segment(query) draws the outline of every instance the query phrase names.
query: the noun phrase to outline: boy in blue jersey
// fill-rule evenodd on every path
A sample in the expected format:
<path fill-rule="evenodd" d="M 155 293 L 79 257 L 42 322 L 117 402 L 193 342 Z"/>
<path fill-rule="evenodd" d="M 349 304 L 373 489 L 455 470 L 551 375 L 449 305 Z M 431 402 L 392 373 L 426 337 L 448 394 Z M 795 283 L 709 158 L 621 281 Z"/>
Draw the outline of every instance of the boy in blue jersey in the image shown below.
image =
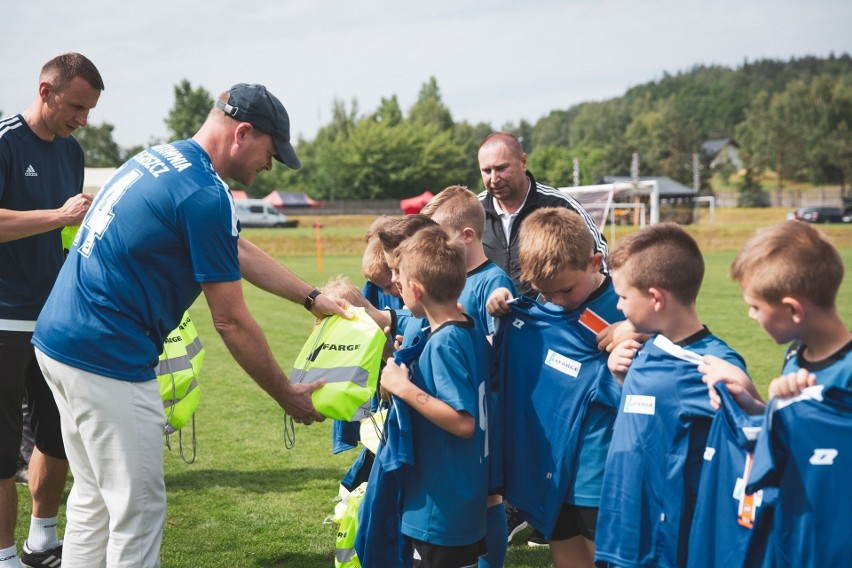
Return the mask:
<path fill-rule="evenodd" d="M 745 369 L 742 358 L 701 323 L 695 304 L 704 272 L 704 261 L 695 240 L 675 223 L 663 223 L 645 228 L 622 239 L 608 257 L 614 286 L 619 298 L 618 306 L 638 332 L 656 334 L 642 345 L 630 339 L 613 348 L 608 365 L 615 375 L 624 378 L 624 388 L 606 463 L 597 529 L 596 560 L 606 566 L 675 568 L 686 564 L 689 533 L 710 422 L 715 413 L 696 365 L 709 353 Z"/>
<path fill-rule="evenodd" d="M 378 234 L 378 230 L 395 220 L 385 216 L 380 216 L 369 227 L 366 234 L 366 245 L 362 258 L 362 274 L 367 280 L 363 288 L 362 293 L 369 302 L 379 309 L 400 309 L 402 305 L 398 288 L 393 284 L 391 270 L 387 264 Z"/>
<path fill-rule="evenodd" d="M 488 472 L 487 410 L 488 366 L 487 342 L 472 320 L 458 310 L 457 301 L 465 282 L 465 259 L 462 243 L 452 239 L 439 227 L 427 227 L 402 242 L 394 254 L 402 297 L 414 317 L 426 317 L 432 331 L 410 380 L 407 367 L 389 359 L 382 375 L 382 387 L 411 408 L 414 463 L 406 472 L 403 484 L 401 532 L 413 545 L 413 566 L 471 567 L 476 565 L 485 545 Z"/>
<path fill-rule="evenodd" d="M 739 283 L 751 317 L 778 343 L 791 343 L 785 355 L 781 376 L 771 382 L 769 389 L 770 397 L 790 397 L 798 395 L 802 388 L 816 384 L 849 388 L 852 384 L 852 331 L 843 323 L 836 306 L 836 297 L 843 280 L 844 268 L 838 251 L 819 230 L 806 223 L 788 221 L 761 231 L 746 243 L 731 266 L 731 277 Z M 701 369 L 707 376 L 708 383 L 724 380 L 732 392 L 741 393 L 739 385 L 747 384 L 736 370 L 715 358 L 707 357 Z M 763 411 L 763 402 L 755 391 L 744 391 L 737 401 L 753 414 Z"/>
<path fill-rule="evenodd" d="M 766 548 L 767 554 L 782 565 L 840 565 L 852 554 L 848 538 L 833 531 L 850 526 L 849 508 L 837 504 L 847 502 L 850 465 L 842 456 L 852 425 L 849 391 L 835 391 L 827 387 L 849 388 L 852 383 L 852 334 L 840 317 L 836 307 L 836 297 L 843 280 L 844 266 L 837 250 L 820 231 L 805 222 L 789 221 L 761 231 L 744 245 L 731 267 L 731 275 L 740 285 L 751 316 L 778 343 L 791 342 L 785 355 L 781 376 L 772 381 L 768 390 L 772 401 L 765 416 L 766 431 L 759 437 L 747 489 L 779 487 L 774 513 L 759 532 L 769 537 L 751 546 L 747 561 L 756 563 L 762 559 L 755 551 Z M 700 368 L 708 384 L 723 381 L 731 392 L 737 394 L 737 403 L 750 414 L 762 413 L 764 405 L 758 393 L 741 386 L 748 386 L 739 370 L 718 359 L 706 356 Z"/>
<path fill-rule="evenodd" d="M 490 313 L 502 316 L 495 342 L 500 376 L 505 379 L 506 431 L 506 497 L 534 527 L 548 537 L 555 567 L 593 566 L 595 529 L 605 457 L 621 389 L 607 369 L 607 352 L 598 348 L 598 333 L 612 323 L 623 320 L 609 277 L 600 272 L 603 258 L 580 216 L 564 208 L 546 208 L 535 211 L 525 220 L 518 247 L 521 276 L 547 303 L 538 305 L 524 298 L 513 302 L 515 294 L 506 289 L 496 291 L 487 301 Z"/>
<path fill-rule="evenodd" d="M 486 257 L 482 243 L 485 224 L 485 211 L 479 199 L 467 187 L 455 185 L 444 189 L 429 201 L 420 213 L 432 219 L 452 237 L 460 239 L 464 243 L 467 277 L 459 301 L 465 313 L 471 317 L 490 342 L 494 329 L 493 317 L 487 312 L 486 303 L 490 295 L 499 288 L 509 289 L 514 294 L 515 288 L 511 278 L 500 268 Z M 488 501 L 487 555 L 480 559 L 479 568 L 501 567 L 504 563 L 508 539 L 508 530 L 506 512 L 502 497 L 495 490 L 502 485 L 502 438 L 499 434 L 503 420 L 497 413 L 499 385 L 492 383 L 490 390 L 489 424 L 492 476 Z"/>

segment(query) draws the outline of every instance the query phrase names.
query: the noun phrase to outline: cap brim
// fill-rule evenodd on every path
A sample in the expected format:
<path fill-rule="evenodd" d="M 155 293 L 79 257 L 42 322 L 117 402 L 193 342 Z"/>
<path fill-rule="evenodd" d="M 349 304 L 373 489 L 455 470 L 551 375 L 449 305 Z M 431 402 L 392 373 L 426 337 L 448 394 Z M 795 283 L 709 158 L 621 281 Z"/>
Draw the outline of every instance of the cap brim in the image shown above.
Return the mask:
<path fill-rule="evenodd" d="M 300 169 L 302 165 L 291 144 L 280 140 L 273 140 L 278 153 L 275 157 L 278 161 L 283 163 L 292 169 Z"/>

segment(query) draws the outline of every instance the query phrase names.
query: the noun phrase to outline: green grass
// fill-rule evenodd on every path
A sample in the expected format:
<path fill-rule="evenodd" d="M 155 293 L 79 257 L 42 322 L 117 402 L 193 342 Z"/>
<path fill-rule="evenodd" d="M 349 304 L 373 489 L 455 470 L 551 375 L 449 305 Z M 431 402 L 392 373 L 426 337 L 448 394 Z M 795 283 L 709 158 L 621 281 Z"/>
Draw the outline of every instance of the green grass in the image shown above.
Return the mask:
<path fill-rule="evenodd" d="M 323 521 L 332 512 L 339 481 L 357 454 L 353 451 L 333 456 L 330 450 L 331 422 L 297 428 L 296 446 L 291 450 L 284 449 L 282 412 L 235 364 L 212 327 L 206 304 L 201 297 L 191 311 L 207 350 L 200 380 L 202 395 L 197 415 L 198 456 L 194 465 L 183 464 L 176 450 L 166 451 L 165 462 L 168 508 L 162 551 L 163 568 L 269 567 L 312 568 L 332 566 L 336 527 Z M 738 287 L 726 276 L 735 252 L 724 250 L 705 253 L 706 275 L 698 309 L 709 328 L 743 354 L 761 391 L 765 394 L 768 381 L 778 374 L 784 347 L 778 346 L 749 318 Z M 287 372 L 311 328 L 312 317 L 301 307 L 269 295 L 246 283 L 243 288 L 250 308 L 265 331 L 271 347 L 280 364 Z M 282 262 L 306 280 L 318 284 L 341 272 L 361 284 L 359 256 L 330 256 L 323 259 L 324 273 L 318 273 L 315 258 L 303 255 L 281 258 Z M 532 549 L 520 544 L 509 546 L 506 567 L 550 566 L 548 549 Z M 23 486 L 18 486 L 19 503 L 18 544 L 22 544 L 29 526 L 29 494 Z M 844 321 L 852 323 L 852 289 L 847 278 L 838 300 Z M 252 233 L 262 237 L 287 240 L 289 233 L 284 230 L 273 237 L 271 232 Z M 852 266 L 852 248 L 841 248 L 846 267 Z M 341 237 L 357 241 L 355 233 L 341 229 Z M 60 514 L 60 526 L 64 530 L 64 506 Z"/>

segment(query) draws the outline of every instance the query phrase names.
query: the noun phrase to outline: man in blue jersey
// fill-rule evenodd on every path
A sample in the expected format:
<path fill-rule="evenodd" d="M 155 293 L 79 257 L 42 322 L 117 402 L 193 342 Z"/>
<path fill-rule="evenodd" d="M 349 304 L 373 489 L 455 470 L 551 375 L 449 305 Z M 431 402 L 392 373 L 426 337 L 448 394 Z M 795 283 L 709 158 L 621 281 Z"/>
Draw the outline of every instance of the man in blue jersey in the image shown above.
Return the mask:
<path fill-rule="evenodd" d="M 104 84 L 94 64 L 80 53 L 68 53 L 54 58 L 44 65 L 40 73 L 37 95 L 29 108 L 20 114 L 0 120 L 0 567 L 19 567 L 14 537 L 17 514 L 17 495 L 13 477 L 17 470 L 23 423 L 21 403 L 25 393 L 32 412 L 31 422 L 37 438 L 29 469 L 29 484 L 33 505 L 30 531 L 21 557 L 28 566 L 57 565 L 62 554 L 62 545 L 57 536 L 57 516 L 64 489 L 68 466 L 60 432 L 59 414 L 36 361 L 30 341 L 36 320 L 53 285 L 64 259 L 60 233 L 63 226 L 78 224 L 89 208 L 92 198 L 82 193 L 84 170 L 83 151 L 71 133 L 78 128 L 86 126 L 89 111 L 96 106 Z"/>
<path fill-rule="evenodd" d="M 517 137 L 507 132 L 495 132 L 486 137 L 480 145 L 478 153 L 479 167 L 485 190 L 478 195 L 486 212 L 486 223 L 483 241 L 485 254 L 512 278 L 520 294 L 535 297 L 535 293 L 527 282 L 521 279 L 518 252 L 518 239 L 524 219 L 535 210 L 545 207 L 560 207 L 572 210 L 581 215 L 589 232 L 593 235 L 596 250 L 604 257 L 602 272 L 606 271 L 607 246 L 605 239 L 589 215 L 578 202 L 568 195 L 552 187 L 537 182 L 527 167 L 527 157 Z"/>
<path fill-rule="evenodd" d="M 64 442 L 75 482 L 68 500 L 64 560 L 68 566 L 158 566 L 166 506 L 162 446 L 162 404 L 154 370 L 165 336 L 178 325 L 181 316 L 203 290 L 216 329 L 236 361 L 294 419 L 308 424 L 322 418 L 311 403 L 310 393 L 324 384 L 292 385 L 276 362 L 262 332 L 248 310 L 242 294 L 241 277 L 267 291 L 303 305 L 315 315 L 344 313 L 334 299 L 321 294 L 241 236 L 231 193 L 222 179 L 232 179 L 248 186 L 277 159 L 293 169 L 301 166 L 289 139 L 289 116 L 280 101 L 259 84 L 237 84 L 221 95 L 194 138 L 159 145 L 140 152 L 121 167 L 99 193 L 81 225 L 64 266 L 38 320 L 33 338 L 39 363 L 60 409 Z"/>

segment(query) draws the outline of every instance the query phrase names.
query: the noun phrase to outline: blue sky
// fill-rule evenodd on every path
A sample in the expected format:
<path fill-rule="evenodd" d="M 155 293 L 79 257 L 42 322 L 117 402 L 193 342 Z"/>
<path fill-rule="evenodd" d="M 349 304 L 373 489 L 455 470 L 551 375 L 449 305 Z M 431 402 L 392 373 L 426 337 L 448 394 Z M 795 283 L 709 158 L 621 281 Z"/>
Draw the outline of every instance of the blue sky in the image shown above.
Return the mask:
<path fill-rule="evenodd" d="M 579 102 L 617 97 L 630 87 L 703 64 L 740 65 L 746 60 L 852 53 L 852 2 L 833 0 L 771 0 L 696 2 L 685 0 L 565 0 L 559 1 L 433 0 L 427 3 L 384 0 L 285 0 L 276 2 L 176 0 L 170 3 L 38 0 L 7 2 L 3 8 L 3 31 L 0 35 L 0 109 L 4 116 L 22 111 L 34 98 L 40 66 L 56 54 L 74 50 L 84 53 L 98 65 L 107 86 L 98 106 L 89 116 L 92 124 L 113 123 L 115 140 L 122 146 L 145 144 L 153 137 L 167 136 L 163 120 L 174 101 L 173 86 L 185 79 L 215 94 L 238 82 L 262 82 L 283 101 L 291 116 L 293 134 L 311 138 L 329 119 L 333 100 L 357 100 L 360 113 L 373 112 L 382 98 L 396 94 L 405 113 L 414 102 L 422 84 L 434 75 L 455 120 L 486 121 L 496 127 L 523 119 L 533 122 L 555 109 L 566 109 Z"/>

